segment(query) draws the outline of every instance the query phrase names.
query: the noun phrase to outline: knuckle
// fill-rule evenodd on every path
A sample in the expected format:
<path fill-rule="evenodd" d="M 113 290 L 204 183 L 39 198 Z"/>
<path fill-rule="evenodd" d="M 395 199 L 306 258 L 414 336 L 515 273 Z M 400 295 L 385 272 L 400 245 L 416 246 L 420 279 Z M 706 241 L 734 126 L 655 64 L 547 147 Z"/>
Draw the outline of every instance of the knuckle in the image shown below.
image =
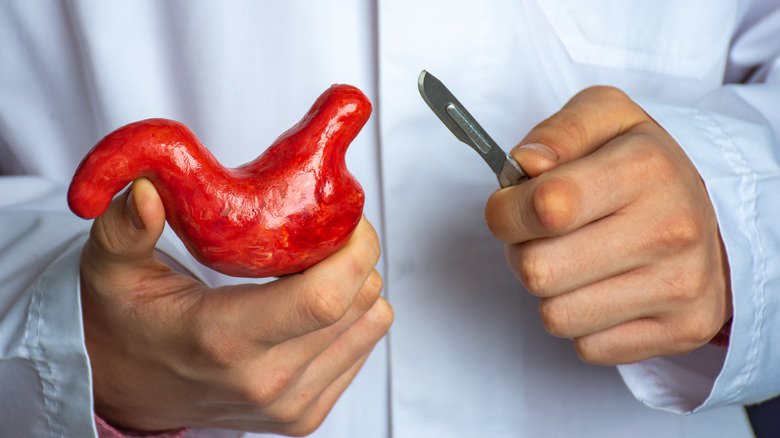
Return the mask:
<path fill-rule="evenodd" d="M 345 278 L 351 281 L 355 282 L 364 275 L 365 268 L 363 267 L 367 264 L 367 260 L 363 258 L 363 254 L 358 252 L 353 252 L 353 253 L 345 257 L 341 266 L 342 272 Z"/>
<path fill-rule="evenodd" d="M 588 137 L 589 128 L 579 113 L 575 112 L 562 110 L 546 120 L 531 133 L 541 137 L 538 141 L 545 144 L 550 143 L 548 146 L 553 147 L 558 153 L 562 154 L 561 158 L 565 161 L 569 161 L 572 157 L 568 147 L 561 147 L 565 145 L 580 144 Z M 559 147 L 555 147 L 556 143 Z"/>
<path fill-rule="evenodd" d="M 384 283 L 382 276 L 375 270 L 374 270 L 367 280 L 366 283 L 369 288 L 374 291 L 378 297 L 383 289 Z"/>
<path fill-rule="evenodd" d="M 655 234 L 662 248 L 666 248 L 676 250 L 693 247 L 701 241 L 703 237 L 703 226 L 694 215 L 685 211 L 681 211 L 664 221 Z"/>
<path fill-rule="evenodd" d="M 703 284 L 697 279 L 695 274 L 692 273 L 687 276 L 681 273 L 675 283 L 676 288 L 675 293 L 678 301 L 683 305 L 690 305 L 699 302 L 706 294 Z"/>
<path fill-rule="evenodd" d="M 311 401 L 309 397 L 305 394 L 296 398 L 292 403 L 288 403 L 283 407 L 269 415 L 274 422 L 285 424 L 294 424 L 303 420 L 309 408 L 309 405 Z"/>
<path fill-rule="evenodd" d="M 656 137 L 649 133 L 637 133 L 633 135 L 632 152 L 636 159 L 631 162 L 635 163 L 632 167 L 632 174 L 647 181 L 659 181 L 665 183 L 680 178 L 680 174 L 676 168 L 675 161 L 666 148 L 659 147 Z"/>
<path fill-rule="evenodd" d="M 689 317 L 683 328 L 681 335 L 680 349 L 679 354 L 687 353 L 708 343 L 717 333 L 720 329 L 722 325 L 716 318 L 705 312 L 699 312 Z"/>
<path fill-rule="evenodd" d="M 264 373 L 263 377 L 259 379 L 255 376 L 249 376 L 241 381 L 246 382 L 239 390 L 240 396 L 242 400 L 249 404 L 260 407 L 267 407 L 280 400 L 287 391 L 294 377 L 295 372 L 283 366 L 278 366 L 274 370 Z M 286 408 L 276 410 L 272 415 L 276 419 L 282 418 L 286 415 L 291 415 Z"/>
<path fill-rule="evenodd" d="M 370 320 L 370 326 L 373 328 L 373 332 L 376 333 L 377 338 L 383 337 L 389 330 L 394 320 L 394 312 L 392 307 L 385 299 L 380 299 L 373 308 L 375 310 L 371 313 Z"/>
<path fill-rule="evenodd" d="M 553 278 L 552 268 L 547 258 L 543 257 L 534 251 L 529 251 L 524 253 L 519 254 L 519 268 L 518 272 L 521 281 L 529 292 L 534 295 L 543 297 L 548 295 L 552 292 Z"/>
<path fill-rule="evenodd" d="M 703 299 L 707 297 L 709 289 L 708 284 L 708 271 L 700 269 L 691 269 L 690 265 L 677 267 L 673 270 L 669 270 L 665 275 L 662 281 L 663 285 L 666 289 L 665 295 L 669 301 L 674 302 L 679 306 L 686 308 L 698 303 Z"/>
<path fill-rule="evenodd" d="M 375 264 L 378 261 L 381 255 L 381 246 L 376 232 L 372 232 L 372 238 L 366 242 L 366 249 L 368 253 L 367 258 L 368 260 L 372 260 Z"/>
<path fill-rule="evenodd" d="M 544 326 L 547 331 L 554 336 L 565 338 L 571 337 L 573 333 L 573 326 L 572 315 L 568 306 L 561 297 L 555 297 L 551 298 L 541 298 L 539 306 L 540 315 Z"/>
<path fill-rule="evenodd" d="M 363 281 L 370 270 L 375 266 L 378 261 L 380 254 L 379 244 L 376 241 L 362 246 L 345 257 L 343 266 L 345 278 L 352 282 L 359 284 Z"/>
<path fill-rule="evenodd" d="M 533 211 L 543 232 L 554 235 L 559 234 L 571 228 L 575 222 L 579 208 L 579 198 L 576 185 L 559 178 L 552 178 L 537 184 L 532 193 L 532 203 Z"/>
<path fill-rule="evenodd" d="M 372 307 L 380 297 L 383 286 L 383 282 L 382 278 L 377 271 L 373 271 L 371 275 L 365 281 L 356 300 L 359 310 L 365 311 Z"/>
<path fill-rule="evenodd" d="M 107 223 L 108 219 L 104 217 L 98 217 L 93 223 L 90 232 L 90 238 L 98 250 L 104 254 L 115 256 L 121 254 L 122 241 L 116 232 Z"/>
<path fill-rule="evenodd" d="M 374 302 L 376 298 L 378 298 L 383 288 L 384 284 L 382 276 L 374 269 L 365 281 L 362 287 L 371 293 L 369 294 L 374 297 Z"/>
<path fill-rule="evenodd" d="M 106 211 L 100 216 L 93 221 L 90 231 L 90 239 L 94 245 L 104 256 L 113 257 L 120 257 L 128 253 L 128 251 L 134 251 L 136 244 L 136 239 L 141 236 L 128 228 L 127 220 L 125 215 L 121 213 L 124 208 L 123 206 L 128 196 L 128 191 L 113 200 Z"/>
<path fill-rule="evenodd" d="M 353 238 L 358 240 L 356 259 L 363 260 L 372 261 L 376 263 L 381 255 L 381 247 L 376 230 L 370 224 L 369 223 L 367 226 L 359 228 L 359 234 L 356 232 Z"/>
<path fill-rule="evenodd" d="M 592 342 L 589 337 L 581 337 L 573 339 L 573 342 L 576 353 L 581 360 L 587 363 L 599 365 L 612 365 L 613 363 L 605 353 L 599 344 Z"/>
<path fill-rule="evenodd" d="M 284 435 L 295 437 L 304 437 L 313 434 L 322 424 L 325 420 L 326 416 L 319 414 L 315 415 L 310 415 L 300 419 L 300 420 L 293 424 L 284 431 Z"/>
<path fill-rule="evenodd" d="M 213 325 L 208 328 L 203 329 L 197 337 L 194 349 L 193 357 L 200 365 L 210 369 L 221 371 L 233 370 L 241 366 L 245 359 L 246 351 L 246 347 L 234 337 L 226 334 L 225 330 L 220 330 L 218 325 Z"/>
<path fill-rule="evenodd" d="M 305 320 L 311 321 L 319 327 L 327 327 L 337 322 L 343 318 L 348 310 L 349 304 L 345 302 L 344 298 L 337 291 L 337 286 L 331 287 L 321 284 L 309 288 L 303 295 L 304 297 L 299 307 L 299 312 Z"/>

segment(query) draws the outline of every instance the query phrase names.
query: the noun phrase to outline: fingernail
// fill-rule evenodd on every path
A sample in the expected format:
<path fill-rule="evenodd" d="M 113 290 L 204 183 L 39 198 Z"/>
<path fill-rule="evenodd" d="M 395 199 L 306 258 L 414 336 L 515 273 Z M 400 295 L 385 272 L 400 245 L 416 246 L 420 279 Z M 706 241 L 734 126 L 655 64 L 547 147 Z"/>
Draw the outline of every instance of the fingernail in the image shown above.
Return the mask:
<path fill-rule="evenodd" d="M 531 152 L 542 156 L 555 161 L 559 158 L 557 153 L 547 146 L 543 144 L 539 143 L 530 143 L 525 145 L 517 146 L 514 150 L 522 150 Z"/>
<path fill-rule="evenodd" d="M 126 216 L 132 228 L 138 231 L 142 230 L 145 228 L 134 199 L 134 192 L 132 189 L 126 199 L 125 212 Z"/>

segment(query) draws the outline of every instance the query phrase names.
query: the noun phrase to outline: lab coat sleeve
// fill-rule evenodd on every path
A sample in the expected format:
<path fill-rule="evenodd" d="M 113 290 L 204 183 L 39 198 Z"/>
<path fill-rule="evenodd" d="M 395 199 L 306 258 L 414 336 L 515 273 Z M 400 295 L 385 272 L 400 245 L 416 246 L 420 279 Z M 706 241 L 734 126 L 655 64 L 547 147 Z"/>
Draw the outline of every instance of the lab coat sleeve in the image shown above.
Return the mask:
<path fill-rule="evenodd" d="M 88 236 L 90 222 L 78 218 L 66 208 L 65 187 L 39 177 L 27 176 L 0 176 L 0 297 L 0 420 L 2 436 L 69 437 L 98 437 L 94 419 L 90 366 L 85 345 L 80 302 L 80 283 L 79 264 L 82 248 Z M 185 436 L 189 438 L 225 438 L 238 436 L 238 432 L 209 429 L 192 429 Z M 170 256 L 184 258 L 176 250 L 170 234 L 166 234 L 158 245 Z"/>
<path fill-rule="evenodd" d="M 780 207 L 780 43 L 780 10 L 764 14 L 732 42 L 730 72 L 751 72 L 744 83 L 727 85 L 710 93 L 691 106 L 680 106 L 638 99 L 645 111 L 670 133 L 686 152 L 700 173 L 712 202 L 728 257 L 734 313 L 730 341 L 728 349 L 708 345 L 684 357 L 653 358 L 636 364 L 618 367 L 622 377 L 637 398 L 651 407 L 682 413 L 689 413 L 724 405 L 757 403 L 780 394 L 780 351 L 776 347 L 780 342 Z"/>
<path fill-rule="evenodd" d="M 79 297 L 79 259 L 88 224 L 62 209 L 63 190 L 41 178 L 29 177 L 2 177 L 0 181 L 0 303 L 0 403 L 0 425 L 7 436 L 35 436 L 44 437 L 75 436 L 86 437 L 95 436 L 92 412 L 89 364 L 84 346 Z"/>
<path fill-rule="evenodd" d="M 772 2 L 755 2 L 753 10 L 747 11 L 731 45 L 725 81 L 734 83 L 713 91 L 689 107 L 642 99 L 636 99 L 649 115 L 670 133 L 686 152 L 704 181 L 714 208 L 728 259 L 734 312 L 728 349 L 707 345 L 686 356 L 653 358 L 636 364 L 619 366 L 620 374 L 637 399 L 652 407 L 679 413 L 690 413 L 725 405 L 756 403 L 780 395 L 780 376 L 776 371 L 780 363 L 780 350 L 771 347 L 780 341 L 780 292 L 780 203 L 777 196 L 780 191 L 780 37 L 780 6 Z"/>
<path fill-rule="evenodd" d="M 734 312 L 729 349 L 709 345 L 685 357 L 654 358 L 632 365 L 618 367 L 622 376 L 636 397 L 650 406 L 682 413 L 729 404 L 748 404 L 762 401 L 780 393 L 780 376 L 776 371 L 780 363 L 780 350 L 771 347 L 780 341 L 780 318 L 777 311 L 780 304 L 780 207 L 776 194 L 780 193 L 780 146 L 777 141 L 780 130 L 780 117 L 770 108 L 780 102 L 780 86 L 776 85 L 727 86 L 707 96 L 694 107 L 679 107 L 640 101 L 645 110 L 670 133 L 685 150 L 703 178 L 714 208 L 729 261 Z"/>

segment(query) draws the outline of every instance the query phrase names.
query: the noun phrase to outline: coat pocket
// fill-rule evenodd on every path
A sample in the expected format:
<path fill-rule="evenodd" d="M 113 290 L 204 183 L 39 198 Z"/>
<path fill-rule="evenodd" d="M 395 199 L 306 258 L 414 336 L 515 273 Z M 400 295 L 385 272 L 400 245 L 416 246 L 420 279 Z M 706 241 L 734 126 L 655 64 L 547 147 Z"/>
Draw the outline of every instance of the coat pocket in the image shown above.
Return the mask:
<path fill-rule="evenodd" d="M 693 78 L 703 77 L 715 68 L 723 68 L 736 18 L 736 0 L 661 0 L 643 1 L 621 0 L 540 0 L 539 5 L 573 61 L 578 63 L 628 69 Z"/>

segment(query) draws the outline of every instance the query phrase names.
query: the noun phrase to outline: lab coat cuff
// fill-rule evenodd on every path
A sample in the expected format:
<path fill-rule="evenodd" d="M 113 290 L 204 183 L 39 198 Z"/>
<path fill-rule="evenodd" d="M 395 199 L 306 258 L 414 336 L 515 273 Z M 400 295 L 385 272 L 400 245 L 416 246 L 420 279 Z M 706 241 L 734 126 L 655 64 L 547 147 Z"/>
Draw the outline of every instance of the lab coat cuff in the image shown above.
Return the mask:
<path fill-rule="evenodd" d="M 729 261 L 734 315 L 728 349 L 707 345 L 686 356 L 653 358 L 636 364 L 618 367 L 621 375 L 635 397 L 650 407 L 681 413 L 689 413 L 724 405 L 753 403 L 770 397 L 780 391 L 780 377 L 769 368 L 780 361 L 780 354 L 767 347 L 780 341 L 780 328 L 775 313 L 778 303 L 768 291 L 780 285 L 778 262 L 770 260 L 770 255 L 780 254 L 780 244 L 772 233 L 780 216 L 775 197 L 780 190 L 774 139 L 765 119 L 743 100 L 736 91 L 727 87 L 705 98 L 694 107 L 685 107 L 641 100 L 637 101 L 684 149 L 702 177 L 714 208 Z"/>
<path fill-rule="evenodd" d="M 97 436 L 93 419 L 93 403 L 91 385 L 91 371 L 85 345 L 81 311 L 80 288 L 80 259 L 82 248 L 87 238 L 86 232 L 75 237 L 67 243 L 64 251 L 27 289 L 31 297 L 25 329 L 24 344 L 26 354 L 33 365 L 42 386 L 43 399 L 43 413 L 53 436 Z"/>

